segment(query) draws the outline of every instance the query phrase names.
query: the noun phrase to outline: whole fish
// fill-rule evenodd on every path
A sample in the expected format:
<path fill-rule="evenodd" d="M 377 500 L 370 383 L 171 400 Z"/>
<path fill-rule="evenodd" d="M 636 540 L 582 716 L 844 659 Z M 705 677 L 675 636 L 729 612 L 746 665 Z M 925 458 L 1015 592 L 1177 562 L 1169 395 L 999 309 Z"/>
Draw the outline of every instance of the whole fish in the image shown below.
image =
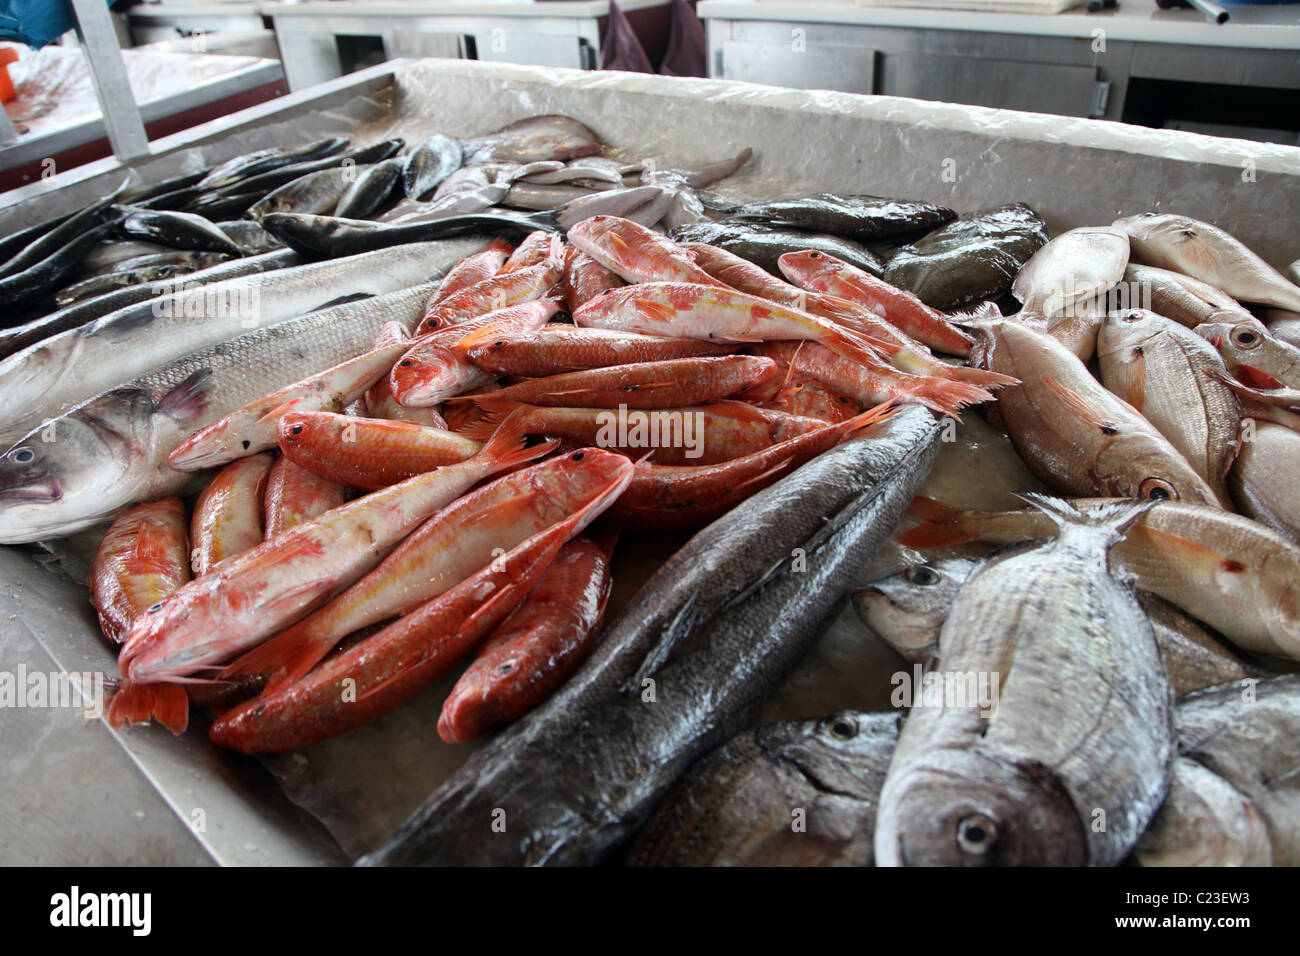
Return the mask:
<path fill-rule="evenodd" d="M 1112 552 L 1114 562 L 1136 577 L 1139 589 L 1153 593 L 1214 628 L 1239 647 L 1250 652 L 1295 658 L 1300 656 L 1300 547 L 1258 523 L 1215 507 L 1165 500 L 1146 513 Z M 897 542 L 907 547 L 928 548 L 976 540 L 994 543 L 1009 543 L 1054 535 L 1054 526 L 1035 511 L 999 512 L 964 512 L 929 499 L 916 499 L 907 513 L 923 523 L 897 536 Z"/>
<path fill-rule="evenodd" d="M 26 247 L 36 240 L 47 234 L 69 219 L 75 214 L 67 214 L 35 224 L 12 233 L 0 239 L 0 263 L 6 263 Z"/>
<path fill-rule="evenodd" d="M 97 242 L 84 242 L 81 238 L 91 233 L 101 239 L 107 234 L 100 227 L 113 224 L 121 219 L 121 210 L 113 205 L 114 197 L 110 196 L 97 201 L 31 240 L 0 264 L 0 281 L 27 271 L 56 257 L 72 258 L 74 267 L 95 248 Z M 80 252 L 74 257 L 69 257 L 65 251 L 73 244 Z"/>
<path fill-rule="evenodd" d="M 637 837 L 626 858 L 627 866 L 873 866 L 873 835 L 879 795 L 898 736 L 898 716 L 892 713 L 866 713 L 849 711 L 816 719 L 767 724 L 739 735 L 697 763 L 667 797 Z"/>
<path fill-rule="evenodd" d="M 178 249 L 222 252 L 232 255 L 241 255 L 241 250 L 236 244 L 208 219 L 194 213 L 165 210 L 128 210 L 120 225 L 122 232 L 128 236 L 154 242 Z"/>
<path fill-rule="evenodd" d="M 688 283 L 706 286 L 721 285 L 696 264 L 690 254 L 669 239 L 637 223 L 612 215 L 597 215 L 578 222 L 567 230 L 567 238 L 578 250 L 630 283 Z"/>
<path fill-rule="evenodd" d="M 624 284 L 622 279 L 586 254 L 578 252 L 573 246 L 567 248 L 562 281 L 562 292 L 570 314 L 592 299 L 610 289 L 616 288 Z"/>
<path fill-rule="evenodd" d="M 1012 281 L 1028 260 L 1048 241 L 1044 220 L 1025 204 L 1013 203 L 959 217 L 896 251 L 889 259 L 883 278 L 890 284 L 912 293 L 932 308 L 947 311 L 1001 298 L 1010 290 Z"/>
<path fill-rule="evenodd" d="M 134 625 L 118 661 L 127 679 L 143 683 L 184 680 L 253 647 L 315 609 L 370 570 L 418 524 L 484 478 L 551 451 L 549 444 L 521 450 L 517 433 L 504 426 L 473 459 L 418 476 L 325 513 L 225 563 L 213 573 L 180 588 Z"/>
<path fill-rule="evenodd" d="M 221 252 L 177 250 L 169 250 L 164 253 L 149 254 L 130 258 L 115 264 L 110 274 L 129 273 L 145 267 L 170 266 L 186 269 L 191 272 L 202 270 L 229 260 L 231 255 Z"/>
<path fill-rule="evenodd" d="M 875 276 L 883 275 L 884 266 L 879 257 L 865 245 L 844 237 L 792 229 L 781 229 L 747 221 L 728 222 L 699 222 L 671 229 L 670 236 L 677 242 L 699 242 L 714 245 L 752 262 L 774 275 L 779 274 L 779 257 L 787 253 L 810 250 L 833 256 Z"/>
<path fill-rule="evenodd" d="M 801 251 L 780 256 L 780 270 L 795 284 L 812 291 L 826 293 L 862 306 L 876 313 L 904 333 L 932 348 L 964 357 L 969 354 L 972 341 L 969 336 L 913 295 L 895 287 L 848 263 L 815 251 Z"/>
<path fill-rule="evenodd" d="M 217 188 L 292 164 L 299 162 L 321 159 L 340 152 L 348 146 L 348 140 L 343 137 L 330 137 L 292 148 L 276 147 L 257 151 L 230 159 L 212 168 L 198 183 L 203 189 Z"/>
<path fill-rule="evenodd" d="M 369 174 L 370 166 L 342 165 L 316 171 L 291 181 L 268 193 L 247 210 L 246 217 L 261 222 L 269 213 L 286 214 L 325 215 L 332 214 L 353 184 Z M 264 228 L 268 228 L 270 224 L 263 222 Z"/>
<path fill-rule="evenodd" d="M 600 151 L 600 142 L 592 131 L 576 119 L 558 114 L 548 114 L 521 119 L 487 135 L 462 141 L 465 166 L 495 162 L 527 163 L 550 160 L 567 161 L 596 154 Z"/>
<path fill-rule="evenodd" d="M 311 520 L 328 511 L 344 504 L 346 490 L 342 485 L 321 477 L 282 455 L 276 461 L 269 473 L 263 499 L 264 503 L 263 522 L 266 540 L 270 540 L 290 529 Z"/>
<path fill-rule="evenodd" d="M 436 303 L 432 309 L 427 309 L 418 327 L 418 335 L 425 335 L 507 307 L 523 305 L 543 298 L 560 279 L 563 263 L 554 259 L 548 259 L 536 265 L 504 274 L 495 275 L 468 286 Z"/>
<path fill-rule="evenodd" d="M 553 214 L 540 212 L 529 216 L 489 212 L 466 214 L 448 214 L 432 220 L 403 223 L 386 223 L 298 213 L 268 212 L 259 220 L 266 230 L 289 247 L 312 259 L 345 257 L 367 252 L 387 250 L 410 244 L 470 235 L 496 235 L 521 237 L 537 229 L 556 229 Z"/>
<path fill-rule="evenodd" d="M 1127 232 L 1135 256 L 1141 262 L 1183 273 L 1201 280 L 1238 300 L 1300 311 L 1300 289 L 1229 233 L 1213 225 L 1179 215 L 1150 212 L 1116 220 L 1113 225 Z"/>
<path fill-rule="evenodd" d="M 573 313 L 575 326 L 700 339 L 720 343 L 746 343 L 793 340 L 815 342 L 851 360 L 878 365 L 878 354 L 860 334 L 817 316 L 722 287 L 678 282 L 647 282 L 608 291 Z"/>
<path fill-rule="evenodd" d="M 1231 297 L 1201 280 L 1166 269 L 1130 262 L 1125 271 L 1123 288 L 1129 299 L 1127 306 L 1140 306 L 1172 319 L 1189 328 L 1212 322 L 1228 322 L 1234 324 L 1256 325 L 1257 321 L 1252 314 Z"/>
<path fill-rule="evenodd" d="M 424 409 L 408 408 L 398 403 L 392 392 L 388 377 L 384 376 L 366 392 L 363 402 L 362 416 L 397 421 L 408 421 L 443 429 L 447 427 L 445 421 L 436 409 Z M 390 322 L 381 327 L 372 348 L 379 348 L 390 344 L 409 343 L 410 336 L 406 326 L 399 322 Z"/>
<path fill-rule="evenodd" d="M 406 347 L 405 342 L 371 350 L 326 370 L 262 396 L 201 429 L 175 447 L 167 459 L 170 467 L 179 471 L 199 471 L 276 447 L 278 423 L 287 412 L 323 411 L 328 412 L 340 411 L 361 396 L 384 375 Z"/>
<path fill-rule="evenodd" d="M 862 622 L 908 660 L 924 663 L 937 654 L 940 632 L 960 589 L 985 559 L 953 557 L 911 566 L 856 590 L 852 595 L 855 608 Z M 1262 674 L 1261 670 L 1240 657 L 1198 623 L 1152 593 L 1139 592 L 1138 599 L 1151 624 L 1158 649 L 1176 698 L 1205 688 Z M 1033 545 L 1026 542 L 1008 547 L 1024 551 Z"/>
<path fill-rule="evenodd" d="M 115 238 L 110 236 L 86 254 L 81 264 L 80 274 L 89 276 L 107 273 L 119 269 L 122 263 L 150 255 L 180 255 L 184 252 L 157 243 Z"/>
<path fill-rule="evenodd" d="M 627 188 L 604 190 L 573 198 L 554 209 L 554 218 L 559 227 L 571 235 L 574 229 L 587 220 L 600 217 L 619 218 L 622 222 L 647 228 L 658 223 L 670 208 L 673 198 L 672 193 L 658 186 L 639 186 Z"/>
<path fill-rule="evenodd" d="M 343 486 L 368 490 L 378 490 L 441 466 L 467 460 L 480 450 L 481 443 L 466 437 L 417 423 L 353 417 L 321 411 L 289 411 L 278 422 L 278 442 L 284 456 L 315 473 Z"/>
<path fill-rule="evenodd" d="M 1145 310 L 1132 309 L 1110 313 L 1099 331 L 1097 350 L 1103 384 L 1153 424 L 1214 491 L 1221 505 L 1230 507 L 1225 477 L 1237 451 L 1242 413 L 1237 397 L 1225 383 L 1226 369 L 1219 354 L 1208 342 L 1175 321 Z"/>
<path fill-rule="evenodd" d="M 468 437 L 485 437 L 504 416 L 520 410 L 519 427 L 532 434 L 544 435 L 580 444 L 614 449 L 638 459 L 650 451 L 653 463 L 663 465 L 708 465 L 733 460 L 822 427 L 825 422 L 761 408 L 739 401 L 724 401 L 702 406 L 651 410 L 637 416 L 623 416 L 621 430 L 619 413 L 600 408 L 531 406 L 509 401 L 497 401 L 485 398 L 480 401 L 492 414 L 461 432 Z"/>
<path fill-rule="evenodd" d="M 1257 327 L 1224 323 L 1213 323 L 1197 327 L 1196 332 L 1217 348 L 1233 375 L 1249 386 L 1265 391 L 1288 389 L 1292 391 L 1300 390 L 1300 348 L 1275 338 L 1267 330 Z"/>
<path fill-rule="evenodd" d="M 975 364 L 1018 378 L 1023 383 L 997 392 L 998 408 L 1018 454 L 1040 479 L 1063 493 L 1082 496 L 1112 495 L 1217 504 L 1216 494 L 1166 438 L 1137 411 L 1098 383 L 1080 360 L 1048 334 L 1018 321 L 983 322 L 979 327 L 981 361 Z"/>
<path fill-rule="evenodd" d="M 222 562 L 251 550 L 264 541 L 263 499 L 274 458 L 271 454 L 259 454 L 231 463 L 219 471 L 207 485 L 195 503 L 191 524 L 191 567 L 195 577 L 200 577 L 213 571 Z"/>
<path fill-rule="evenodd" d="M 191 287 L 187 281 L 175 292 L 122 309 L 86 325 L 49 338 L 0 362 L 0 393 L 7 409 L 0 413 L 0 434 L 11 436 L 25 432 L 76 403 L 186 355 L 227 340 L 254 327 L 271 325 L 331 304 L 343 289 L 350 295 L 380 294 L 411 287 L 436 275 L 441 267 L 464 256 L 464 244 L 433 242 L 325 262 L 290 267 Z"/>
<path fill-rule="evenodd" d="M 441 134 L 433 134 L 418 145 L 405 160 L 401 175 L 404 193 L 408 198 L 419 200 L 426 198 L 448 176 L 462 165 L 463 157 L 462 147 L 458 141 Z M 341 211 L 337 215 L 347 215 Z"/>
<path fill-rule="evenodd" d="M 563 241 L 558 234 L 537 230 L 525 237 L 511 253 L 506 261 L 498 271 L 505 273 L 538 265 L 550 258 L 561 259 L 565 252 Z"/>
<path fill-rule="evenodd" d="M 85 403 L 35 429 L 0 458 L 0 542 L 17 543 L 70 534 L 108 517 L 125 505 L 181 492 L 192 477 L 168 467 L 167 457 L 179 443 L 200 428 L 264 393 L 268 386 L 302 377 L 365 350 L 384 321 L 414 322 L 433 285 L 429 284 L 352 304 L 318 311 L 280 324 L 250 331 L 226 342 L 180 358 Z"/>
<path fill-rule="evenodd" d="M 1241 444 L 1240 452 L 1232 466 L 1229 479 L 1233 499 L 1242 513 L 1300 544 L 1300 434 L 1288 427 L 1264 421 L 1255 421 Z"/>
<path fill-rule="evenodd" d="M 592 195 L 597 190 L 579 185 L 560 184 L 552 185 L 540 184 L 533 180 L 524 180 L 511 184 L 506 194 L 497 204 L 504 207 L 529 211 L 553 210 L 571 201 Z M 612 187 L 602 186 L 602 191 Z"/>
<path fill-rule="evenodd" d="M 412 612 L 473 575 L 476 571 L 527 540 L 599 503 L 603 509 L 611 482 L 623 487 L 632 467 L 624 457 L 596 449 L 582 449 L 502 476 L 446 507 L 424 523 L 371 572 L 312 615 L 230 664 L 221 677 L 266 675 L 271 692 L 296 681 L 312 670 L 341 639 L 361 628 Z"/>
<path fill-rule="evenodd" d="M 539 172 L 528 176 L 526 181 L 545 185 L 577 183 L 590 187 L 603 186 L 623 186 L 622 166 L 614 161 L 596 155 L 573 159 L 558 169 Z"/>
<path fill-rule="evenodd" d="M 218 221 L 214 224 L 237 245 L 246 257 L 283 248 L 283 244 L 272 236 L 258 223 L 248 220 L 237 220 Z"/>
<path fill-rule="evenodd" d="M 1178 755 L 1170 798 L 1137 849 L 1143 865 L 1257 865 L 1294 866 L 1300 863 L 1300 777 L 1297 773 L 1297 731 L 1300 727 L 1300 677 L 1289 675 L 1266 680 L 1227 684 L 1195 695 L 1182 702 L 1174 713 Z M 1218 786 L 1203 773 L 1186 771 L 1201 768 L 1219 780 Z M 1176 788 L 1181 777 L 1185 790 L 1181 796 Z"/>
<path fill-rule="evenodd" d="M 458 771 L 438 787 L 383 848 L 360 861 L 365 865 L 441 864 L 473 861 L 479 864 L 592 864 L 608 860 L 633 836 L 675 782 L 700 757 L 747 726 L 767 692 L 803 654 L 836 611 L 855 570 L 871 559 L 936 454 L 938 427 L 926 411 L 905 409 L 869 437 L 839 445 L 749 500 L 700 533 L 661 568 L 606 631 L 592 655 L 548 701 L 480 747 Z M 504 812 L 511 839 L 489 839 L 493 809 Z M 791 548 L 803 548 L 807 571 L 791 572 Z"/>
<path fill-rule="evenodd" d="M 500 272 L 515 247 L 499 238 L 494 240 L 482 251 L 466 257 L 447 271 L 440 286 L 428 303 L 428 311 L 447 298 Z"/>
<path fill-rule="evenodd" d="M 1116 865 L 1125 858 L 1164 799 L 1173 751 L 1170 690 L 1150 626 L 1130 586 L 1111 576 L 1106 555 L 1150 503 L 1125 502 L 1080 513 L 1066 502 L 1034 496 L 1032 500 L 1061 529 L 1058 539 L 1041 547 L 985 562 L 960 591 L 941 630 L 936 681 L 964 681 L 968 696 L 928 706 L 917 688 L 882 790 L 875 834 L 875 852 L 878 865 Z M 975 689 L 979 674 L 991 684 L 986 694 Z"/>
<path fill-rule="evenodd" d="M 611 587 L 609 547 L 585 538 L 575 538 L 564 545 L 525 601 L 492 633 L 445 700 L 438 724 L 439 736 L 448 743 L 465 743 L 519 718 L 545 700 L 589 654 L 597 637 Z"/>
<path fill-rule="evenodd" d="M 341 196 L 333 210 L 333 215 L 345 218 L 365 219 L 384 207 L 403 175 L 403 160 L 391 158 L 360 169 L 353 169 L 354 179 Z"/>
<path fill-rule="evenodd" d="M 954 219 L 957 214 L 949 208 L 926 202 L 889 199 L 874 196 L 821 193 L 812 196 L 751 203 L 742 206 L 729 213 L 732 218 L 795 227 L 812 231 L 833 233 L 862 241 L 911 236 L 927 232 Z"/>
<path fill-rule="evenodd" d="M 600 408 L 656 409 L 700 404 L 725 399 L 776 375 L 776 364 L 769 359 L 753 356 L 718 356 L 647 362 L 580 371 L 529 380 L 489 392 L 458 396 L 449 402 L 473 401 L 481 406 L 486 402 L 509 401 L 548 406 L 574 406 Z"/>
<path fill-rule="evenodd" d="M 739 345 L 720 345 L 689 338 L 674 338 L 596 328 L 581 328 L 551 323 L 533 331 L 501 330 L 463 347 L 466 357 L 477 366 L 493 374 L 523 377 L 541 377 L 610 366 L 677 359 L 726 355 L 737 350 Z"/>
<path fill-rule="evenodd" d="M 1021 303 L 1023 310 L 1043 315 L 1050 320 L 1063 315 L 1076 314 L 1096 301 L 1122 279 L 1129 257 L 1129 237 L 1118 228 L 1087 227 L 1070 230 L 1057 236 L 1033 254 L 1017 274 L 1011 290 Z"/>
<path fill-rule="evenodd" d="M 316 159 L 297 162 L 251 176 L 211 191 L 205 196 L 215 204 L 222 197 L 253 195 L 255 202 L 280 187 L 314 173 L 327 169 L 364 166 L 391 158 L 405 145 L 401 139 L 391 139 L 377 142 L 366 146 L 349 149 Z M 203 204 L 201 200 L 194 202 L 194 207 Z"/>
<path fill-rule="evenodd" d="M 76 236 L 46 258 L 28 267 L 0 278 L 0 298 L 13 310 L 39 300 L 46 295 L 57 291 L 74 271 L 86 253 L 98 244 L 114 227 L 110 224 L 100 224 Z"/>
<path fill-rule="evenodd" d="M 136 617 L 190 579 L 188 531 L 184 504 L 175 496 L 127 508 L 111 525 L 97 547 L 89 572 L 90 599 L 97 612 L 102 633 L 114 645 L 122 643 Z"/>

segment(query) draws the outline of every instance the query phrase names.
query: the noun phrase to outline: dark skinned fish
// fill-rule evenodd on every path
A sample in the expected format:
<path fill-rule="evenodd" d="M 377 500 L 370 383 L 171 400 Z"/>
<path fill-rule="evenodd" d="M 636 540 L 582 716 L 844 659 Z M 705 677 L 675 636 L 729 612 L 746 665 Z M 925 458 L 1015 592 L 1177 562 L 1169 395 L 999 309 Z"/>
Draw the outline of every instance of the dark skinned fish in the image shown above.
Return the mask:
<path fill-rule="evenodd" d="M 434 134 L 419 144 L 404 161 L 402 176 L 404 194 L 411 199 L 424 200 L 443 180 L 462 165 L 463 155 L 461 143 L 443 134 Z"/>
<path fill-rule="evenodd" d="M 438 239 L 474 233 L 521 238 L 536 230 L 558 231 L 551 213 L 537 213 L 530 216 L 510 216 L 502 214 L 480 213 L 461 215 L 421 222 L 389 224 L 293 213 L 268 213 L 260 222 L 266 230 L 291 248 L 312 259 L 334 258 L 432 239 Z"/>
<path fill-rule="evenodd" d="M 872 840 L 878 798 L 898 735 L 899 716 L 895 713 L 866 713 L 849 711 L 817 719 L 768 724 L 739 735 L 697 763 L 667 797 L 634 842 L 625 863 L 636 866 L 871 866 L 874 862 Z"/>
<path fill-rule="evenodd" d="M 720 221 L 696 223 L 672 229 L 670 236 L 678 242 L 702 242 L 722 248 L 755 263 L 775 276 L 781 276 L 778 261 L 785 253 L 811 250 L 834 256 L 878 277 L 882 275 L 884 267 L 880 259 L 864 245 L 848 238 L 790 229 L 770 228 L 757 223 Z"/>
<path fill-rule="evenodd" d="M 283 248 L 283 243 L 271 236 L 259 223 L 242 219 L 215 223 L 241 248 L 244 255 L 255 255 Z"/>
<path fill-rule="evenodd" d="M 732 218 L 843 236 L 861 241 L 873 241 L 921 234 L 949 222 L 957 216 L 953 210 L 933 203 L 892 199 L 863 195 L 822 193 L 811 196 L 745 204 L 734 210 Z"/>
<path fill-rule="evenodd" d="M 246 217 L 259 221 L 269 213 L 291 213 L 326 215 L 333 212 L 344 195 L 357 179 L 365 175 L 370 166 L 336 166 L 305 175 L 269 193 L 247 209 Z"/>
<path fill-rule="evenodd" d="M 577 673 L 545 704 L 480 748 L 365 864 L 592 864 L 611 859 L 640 827 L 668 790 L 696 759 L 745 727 L 772 686 L 805 652 L 837 609 L 855 569 L 871 559 L 938 451 L 938 428 L 929 412 L 906 406 L 866 437 L 843 443 L 757 494 L 697 534 L 648 581 Z M 802 554 L 807 570 L 794 573 L 790 562 Z M 491 832 L 504 812 L 506 834 Z"/>
<path fill-rule="evenodd" d="M 115 222 L 121 218 L 121 213 L 113 204 L 115 197 L 110 196 L 95 203 L 65 220 L 57 226 L 45 232 L 22 247 L 0 266 L 0 280 L 20 274 L 55 257 L 90 231 L 103 224 Z M 81 250 L 81 257 L 85 256 L 93 246 L 88 246 Z"/>
<path fill-rule="evenodd" d="M 179 249 L 223 252 L 232 255 L 241 255 L 241 249 L 209 220 L 198 214 L 168 210 L 130 210 L 121 223 L 121 230 L 128 237 L 140 239 Z"/>
<path fill-rule="evenodd" d="M 272 170 L 211 192 L 207 195 L 224 195 L 229 196 L 256 193 L 261 197 L 280 187 L 311 173 L 346 165 L 363 166 L 382 161 L 395 155 L 404 145 L 404 139 L 394 138 L 335 154 L 322 159 L 299 163 Z"/>
<path fill-rule="evenodd" d="M 16 310 L 20 307 L 36 301 L 59 288 L 70 275 L 76 270 L 87 253 L 100 243 L 115 227 L 106 223 L 92 227 L 73 238 L 49 256 L 19 271 L 0 278 L 0 299 L 8 308 Z"/>
<path fill-rule="evenodd" d="M 218 188 L 287 166 L 306 161 L 318 160 L 340 152 L 347 147 L 348 141 L 345 137 L 331 137 L 322 139 L 294 148 L 270 148 L 232 158 L 218 165 L 196 183 L 204 189 Z"/>
<path fill-rule="evenodd" d="M 358 169 L 355 174 L 356 178 L 338 201 L 333 214 L 345 218 L 367 219 L 386 206 L 403 174 L 403 160 L 392 158 L 371 165 L 363 170 Z"/>

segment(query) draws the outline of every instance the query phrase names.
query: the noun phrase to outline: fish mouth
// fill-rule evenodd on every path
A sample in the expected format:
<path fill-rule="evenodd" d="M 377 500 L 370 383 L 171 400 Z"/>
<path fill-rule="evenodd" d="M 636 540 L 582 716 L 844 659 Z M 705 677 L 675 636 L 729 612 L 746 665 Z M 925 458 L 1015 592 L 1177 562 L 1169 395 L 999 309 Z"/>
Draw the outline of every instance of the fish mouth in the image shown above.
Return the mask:
<path fill-rule="evenodd" d="M 50 504 L 63 499 L 63 491 L 57 483 L 52 482 L 45 485 L 30 485 L 11 488 L 0 488 L 0 502 L 22 504 Z"/>

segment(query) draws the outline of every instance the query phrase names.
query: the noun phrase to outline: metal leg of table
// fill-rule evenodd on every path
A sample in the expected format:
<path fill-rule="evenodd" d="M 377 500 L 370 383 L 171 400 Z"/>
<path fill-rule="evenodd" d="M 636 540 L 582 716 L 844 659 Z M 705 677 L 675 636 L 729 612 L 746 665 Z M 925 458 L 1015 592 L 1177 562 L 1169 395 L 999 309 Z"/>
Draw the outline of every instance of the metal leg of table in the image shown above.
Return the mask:
<path fill-rule="evenodd" d="M 119 160 L 128 160 L 148 155 L 150 150 L 147 133 L 130 85 L 115 28 L 105 0 L 70 0 L 78 25 L 77 32 L 91 73 L 109 142 Z"/>
<path fill-rule="evenodd" d="M 14 127 L 5 110 L 0 105 L 0 147 L 14 145 L 17 141 L 17 135 Z"/>

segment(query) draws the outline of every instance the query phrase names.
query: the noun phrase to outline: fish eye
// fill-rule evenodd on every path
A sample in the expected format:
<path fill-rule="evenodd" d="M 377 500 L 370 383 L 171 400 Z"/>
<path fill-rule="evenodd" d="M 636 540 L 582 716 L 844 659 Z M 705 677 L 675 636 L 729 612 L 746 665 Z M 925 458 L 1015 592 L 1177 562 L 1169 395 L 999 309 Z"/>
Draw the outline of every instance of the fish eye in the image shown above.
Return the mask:
<path fill-rule="evenodd" d="M 583 452 L 579 451 L 574 453 L 571 457 L 571 460 L 576 461 L 581 461 L 585 457 Z"/>
<path fill-rule="evenodd" d="M 809 253 L 809 258 L 813 259 L 817 259 L 821 258 L 821 253 L 814 251 Z"/>
<path fill-rule="evenodd" d="M 1160 478 L 1150 477 L 1142 482 L 1139 489 L 1139 497 L 1155 501 L 1168 500 L 1176 500 L 1179 496 L 1172 484 Z"/>
<path fill-rule="evenodd" d="M 984 855 L 990 852 L 998 841 L 998 827 L 993 819 L 982 813 L 974 813 L 963 818 L 959 821 L 957 829 L 957 842 L 960 849 L 965 853 L 973 855 Z"/>
<path fill-rule="evenodd" d="M 505 676 L 512 672 L 515 666 L 514 661 L 507 661 L 495 669 L 495 674 L 498 676 Z"/>
<path fill-rule="evenodd" d="M 399 362 L 399 366 L 405 367 L 409 367 L 413 364 L 412 360 L 408 359 L 404 359 Z"/>
<path fill-rule="evenodd" d="M 846 741 L 854 738 L 858 733 L 857 722 L 850 717 L 842 715 L 832 718 L 829 723 L 827 729 L 830 735 L 837 740 Z"/>
<path fill-rule="evenodd" d="M 440 325 L 440 320 L 436 319 L 428 319 L 425 323 L 425 327 L 431 329 L 436 328 Z"/>
<path fill-rule="evenodd" d="M 1123 316 L 1123 321 L 1128 322 L 1135 322 L 1140 321 L 1143 317 L 1141 312 L 1137 311 L 1130 311 Z"/>
<path fill-rule="evenodd" d="M 297 436 L 303 434 L 304 426 L 301 424 L 293 424 L 289 430 L 290 434 Z"/>
<path fill-rule="evenodd" d="M 922 586 L 931 586 L 937 584 L 941 580 L 942 576 L 938 571 L 926 565 L 919 565 L 907 569 L 904 573 L 905 578 L 910 582 Z"/>
<path fill-rule="evenodd" d="M 36 457 L 35 451 L 27 447 L 21 447 L 10 452 L 10 457 L 16 464 L 27 464 L 32 462 Z"/>
<path fill-rule="evenodd" d="M 1260 336 L 1255 332 L 1249 329 L 1242 328 L 1238 328 L 1233 330 L 1230 336 L 1233 343 L 1244 348 L 1252 348 L 1258 345 L 1261 340 Z"/>
<path fill-rule="evenodd" d="M 147 608 L 147 613 L 155 613 L 162 609 L 162 602 L 156 602 Z"/>

